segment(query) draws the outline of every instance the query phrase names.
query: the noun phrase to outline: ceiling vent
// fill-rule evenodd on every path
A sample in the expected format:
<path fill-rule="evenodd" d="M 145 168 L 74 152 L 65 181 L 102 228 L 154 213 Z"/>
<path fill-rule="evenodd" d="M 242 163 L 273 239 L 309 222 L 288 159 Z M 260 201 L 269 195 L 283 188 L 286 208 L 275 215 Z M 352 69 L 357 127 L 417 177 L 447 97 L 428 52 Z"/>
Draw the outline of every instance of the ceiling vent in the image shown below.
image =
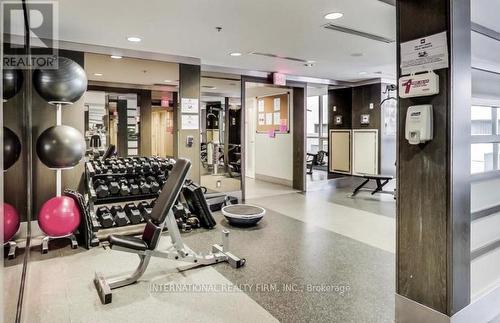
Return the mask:
<path fill-rule="evenodd" d="M 341 32 L 373 40 L 386 43 L 391 43 L 395 42 L 395 40 L 376 35 L 357 30 L 349 28 L 336 25 L 332 23 L 328 23 L 328 24 L 323 25 L 323 28 L 327 29 Z"/>
<path fill-rule="evenodd" d="M 307 63 L 311 63 L 314 61 L 304 59 L 291 57 L 281 56 L 274 54 L 268 53 L 254 52 L 249 53 L 252 55 L 256 55 L 274 58 L 282 59 L 296 62 Z"/>

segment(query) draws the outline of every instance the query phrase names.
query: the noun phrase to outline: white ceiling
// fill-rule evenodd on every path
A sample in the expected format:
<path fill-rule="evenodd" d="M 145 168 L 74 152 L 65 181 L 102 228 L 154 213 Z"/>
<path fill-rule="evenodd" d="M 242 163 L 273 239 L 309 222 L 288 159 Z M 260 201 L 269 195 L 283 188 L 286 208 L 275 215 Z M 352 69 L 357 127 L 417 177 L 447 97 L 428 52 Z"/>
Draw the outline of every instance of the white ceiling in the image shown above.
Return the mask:
<path fill-rule="evenodd" d="M 85 70 L 87 74 L 87 78 L 92 81 L 96 81 L 142 85 L 151 86 L 155 84 L 174 85 L 178 84 L 179 76 L 179 71 L 178 64 L 158 61 L 131 58 L 113 59 L 109 55 L 104 55 L 85 53 Z M 166 80 L 173 82 L 166 83 Z M 94 74 L 103 74 L 98 76 Z"/>
<path fill-rule="evenodd" d="M 333 22 L 339 25 L 395 39 L 395 7 L 378 0 L 227 0 L 153 0 L 144 1 L 130 0 L 72 0 L 59 2 L 59 36 L 61 40 L 118 48 L 122 48 L 200 58 L 202 64 L 262 71 L 277 71 L 294 75 L 351 81 L 376 77 L 394 78 L 396 69 L 396 45 L 384 43 L 321 28 L 327 21 L 322 17 L 328 12 L 342 12 L 345 16 Z M 241 57 L 230 57 L 229 53 L 235 51 L 246 53 L 254 51 L 317 61 L 314 67 L 306 67 L 301 63 L 274 58 L 245 55 Z M 140 36 L 143 40 L 140 44 L 126 41 L 126 36 Z M 224 28 L 220 33 L 215 30 L 216 25 Z M 362 57 L 352 57 L 353 53 L 363 53 Z M 360 76 L 359 72 L 369 72 Z"/>

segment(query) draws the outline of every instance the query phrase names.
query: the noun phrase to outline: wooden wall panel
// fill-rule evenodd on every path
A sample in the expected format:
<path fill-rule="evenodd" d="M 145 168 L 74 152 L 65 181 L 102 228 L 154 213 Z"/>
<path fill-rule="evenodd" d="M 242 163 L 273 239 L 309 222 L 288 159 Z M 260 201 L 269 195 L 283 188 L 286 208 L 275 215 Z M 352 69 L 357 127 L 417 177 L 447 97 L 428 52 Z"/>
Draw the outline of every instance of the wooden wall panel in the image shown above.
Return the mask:
<path fill-rule="evenodd" d="M 186 158 L 191 160 L 192 165 L 189 176 L 192 180 L 199 183 L 200 181 L 200 130 L 183 130 L 181 127 L 182 122 L 181 121 L 182 116 L 180 103 L 183 98 L 189 98 L 200 99 L 200 87 L 201 69 L 199 65 L 194 65 L 180 64 L 179 69 L 180 73 L 179 96 L 178 100 L 179 106 L 177 116 L 178 129 L 177 134 L 177 156 L 181 158 Z M 192 147 L 186 147 L 186 140 L 188 136 L 192 136 L 194 140 Z"/>
<path fill-rule="evenodd" d="M 380 108 L 381 96 L 381 83 L 376 83 L 374 84 L 360 86 L 352 88 L 352 129 L 381 129 L 381 112 Z M 360 119 L 362 114 L 366 114 L 370 115 L 370 125 L 361 125 Z M 373 104 L 373 109 L 370 109 L 370 104 Z"/>
<path fill-rule="evenodd" d="M 306 110 L 307 89 L 305 84 L 301 87 L 293 87 L 293 130 L 293 188 L 298 190 L 305 191 L 306 189 L 306 123 L 307 119 Z"/>
<path fill-rule="evenodd" d="M 452 75 L 449 69 L 437 70 L 440 80 L 440 94 L 432 97 L 400 99 L 398 109 L 398 158 L 397 175 L 398 181 L 397 228 L 397 293 L 447 315 L 452 315 L 469 303 L 470 267 L 467 260 L 470 255 L 468 231 L 470 223 L 470 207 L 467 202 L 471 198 L 467 193 L 467 186 L 452 186 L 454 176 L 468 177 L 470 168 L 453 169 L 456 158 L 450 158 L 454 152 L 453 137 L 461 132 L 468 136 L 467 127 L 453 131 L 454 118 L 469 118 L 470 113 L 466 105 L 470 98 L 465 88 L 459 93 L 461 100 L 450 100 L 457 84 L 470 84 L 470 78 L 457 78 L 464 73 Z M 398 37 L 398 49 L 400 43 L 448 30 L 448 37 L 450 37 L 452 0 L 429 0 L 424 2 L 417 0 L 398 1 L 397 9 Z M 408 144 L 404 137 L 406 111 L 410 105 L 432 104 L 434 109 L 434 140 L 417 146 Z M 463 202 L 461 211 L 452 207 L 459 194 Z M 452 1 L 464 10 L 469 6 L 468 1 Z M 465 43 L 470 42 L 470 31 L 460 41 Z M 460 150 L 467 150 L 468 143 L 462 141 Z M 467 163 L 467 155 L 460 157 L 462 163 Z M 464 71 L 470 69 L 470 65 L 461 67 Z M 468 55 L 470 60 L 470 52 L 465 51 L 461 55 Z M 470 16 L 461 23 L 470 22 Z M 398 53 L 398 67 L 401 60 Z M 453 46 L 449 52 L 454 53 Z"/>
<path fill-rule="evenodd" d="M 152 94 L 150 90 L 141 90 L 138 94 L 138 103 L 140 107 L 140 129 L 139 152 L 140 156 L 152 156 L 152 151 L 151 143 L 152 129 L 151 125 L 152 119 L 151 115 L 152 109 Z"/>
<path fill-rule="evenodd" d="M 342 89 L 336 89 L 328 91 L 328 101 L 329 121 L 328 119 L 329 130 L 338 129 L 352 129 L 352 88 L 346 88 Z M 336 125 L 334 119 L 336 115 L 342 116 L 343 121 L 341 125 Z M 336 111 L 332 111 L 334 106 L 335 106 Z"/>

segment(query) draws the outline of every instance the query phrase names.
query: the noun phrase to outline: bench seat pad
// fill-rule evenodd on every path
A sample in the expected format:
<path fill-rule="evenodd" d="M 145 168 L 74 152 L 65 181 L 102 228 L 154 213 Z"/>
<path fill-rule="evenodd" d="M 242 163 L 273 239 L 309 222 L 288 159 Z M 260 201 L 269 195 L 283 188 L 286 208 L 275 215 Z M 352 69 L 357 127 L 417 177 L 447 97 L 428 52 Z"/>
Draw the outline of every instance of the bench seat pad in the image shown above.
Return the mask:
<path fill-rule="evenodd" d="M 148 247 L 147 243 L 140 238 L 132 236 L 112 235 L 110 235 L 109 238 L 110 247 L 117 246 L 130 249 L 142 251 L 145 251 Z"/>

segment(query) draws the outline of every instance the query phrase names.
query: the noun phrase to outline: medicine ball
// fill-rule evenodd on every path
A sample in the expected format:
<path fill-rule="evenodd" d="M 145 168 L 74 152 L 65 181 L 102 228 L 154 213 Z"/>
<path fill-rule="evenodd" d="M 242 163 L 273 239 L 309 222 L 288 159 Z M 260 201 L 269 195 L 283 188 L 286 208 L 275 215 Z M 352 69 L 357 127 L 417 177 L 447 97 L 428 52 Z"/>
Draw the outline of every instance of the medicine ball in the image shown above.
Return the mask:
<path fill-rule="evenodd" d="M 38 69 L 33 72 L 33 83 L 36 90 L 42 98 L 44 98 L 48 103 L 55 104 L 59 103 L 66 104 L 73 103 L 80 99 L 87 89 L 87 78 L 84 69 L 77 63 L 68 58 L 60 57 L 58 59 L 58 69 Z"/>
<path fill-rule="evenodd" d="M 4 145 L 3 151 L 4 155 L 4 163 L 3 167 L 4 171 L 8 169 L 13 165 L 14 165 L 19 158 L 21 153 L 21 143 L 17 135 L 13 131 L 6 127 L 3 127 Z"/>
<path fill-rule="evenodd" d="M 3 206 L 3 218 L 4 216 L 3 223 L 4 224 L 3 241 L 5 242 L 9 241 L 17 232 L 20 226 L 20 218 L 18 213 L 16 209 L 10 204 L 4 203 Z"/>
<path fill-rule="evenodd" d="M 47 129 L 38 137 L 36 145 L 37 154 L 39 158 L 47 167 L 55 169 L 64 168 L 68 168 L 76 166 L 83 157 L 86 149 L 86 144 L 83 136 L 77 129 L 64 125 L 59 126 L 54 126 Z"/>
<path fill-rule="evenodd" d="M 22 86 L 24 77 L 23 78 L 23 73 L 19 70 L 3 69 L 3 100 L 8 100 L 16 95 L 20 90 Z"/>
<path fill-rule="evenodd" d="M 60 237 L 70 234 L 76 230 L 80 223 L 80 211 L 77 204 L 73 198 L 66 196 L 60 196 L 52 198 L 44 203 L 40 210 L 38 217 L 38 222 L 41 230 L 51 237 Z"/>

